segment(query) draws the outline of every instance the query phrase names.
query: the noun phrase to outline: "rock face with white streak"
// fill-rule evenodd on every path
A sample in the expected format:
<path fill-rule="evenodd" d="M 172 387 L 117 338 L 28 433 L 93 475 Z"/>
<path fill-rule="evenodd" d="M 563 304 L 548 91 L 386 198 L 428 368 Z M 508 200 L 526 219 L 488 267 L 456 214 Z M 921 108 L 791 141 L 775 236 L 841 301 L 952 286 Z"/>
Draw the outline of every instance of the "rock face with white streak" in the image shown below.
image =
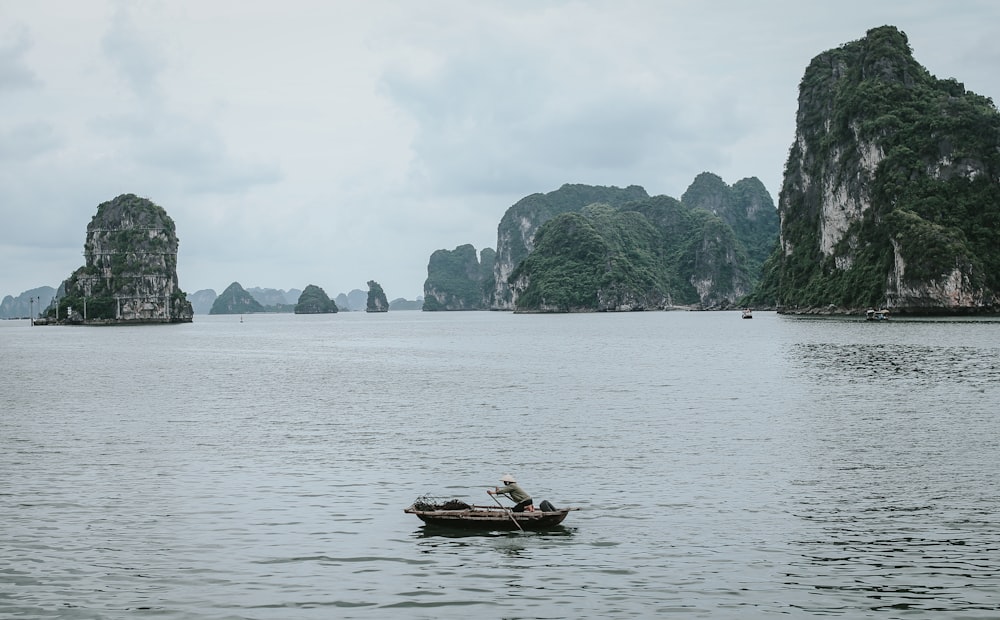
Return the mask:
<path fill-rule="evenodd" d="M 800 84 L 796 129 L 779 198 L 780 233 L 778 250 L 772 255 L 755 298 L 758 305 L 772 303 L 790 312 L 832 307 L 851 312 L 873 306 L 888 306 L 897 312 L 928 313 L 988 312 L 998 310 L 1000 285 L 1000 115 L 990 99 L 971 93 L 954 79 L 938 80 L 914 60 L 905 34 L 890 26 L 869 30 L 865 38 L 819 54 L 809 64 Z"/>
<path fill-rule="evenodd" d="M 633 201 L 649 198 L 644 188 L 632 185 L 626 188 L 565 184 L 558 190 L 545 194 L 532 194 L 522 199 L 508 209 L 499 223 L 494 271 L 494 289 L 492 299 L 492 310 L 513 310 L 515 306 L 515 293 L 508 281 L 514 270 L 533 250 L 535 233 L 546 222 L 559 214 L 578 211 L 590 204 L 599 203 L 617 206 Z"/>
<path fill-rule="evenodd" d="M 102 204 L 88 226 L 84 252 L 86 264 L 72 274 L 64 284 L 65 295 L 59 302 L 59 320 L 67 319 L 72 322 L 142 323 L 176 323 L 191 322 L 193 317 L 192 305 L 178 285 L 177 266 L 178 241 L 174 223 L 163 208 L 146 199 L 129 193 Z"/>

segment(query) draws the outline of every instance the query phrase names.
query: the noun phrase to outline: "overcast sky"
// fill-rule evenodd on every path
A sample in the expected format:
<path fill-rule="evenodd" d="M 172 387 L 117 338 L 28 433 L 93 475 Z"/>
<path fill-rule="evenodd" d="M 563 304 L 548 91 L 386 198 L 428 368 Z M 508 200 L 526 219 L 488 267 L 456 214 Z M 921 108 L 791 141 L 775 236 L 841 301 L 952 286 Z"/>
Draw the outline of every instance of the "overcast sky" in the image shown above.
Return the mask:
<path fill-rule="evenodd" d="M 211 287 L 219 293 L 234 280 L 245 286 L 286 289 L 320 285 L 332 296 L 378 281 L 390 299 L 421 296 L 430 253 L 468 243 L 495 248 L 497 224 L 507 208 L 527 194 L 552 191 L 565 183 L 645 187 L 649 193 L 679 197 L 698 173 L 711 170 L 729 183 L 756 175 L 776 201 L 783 167 L 793 136 L 798 84 L 809 61 L 823 51 L 863 37 L 869 28 L 890 24 L 906 32 L 917 60 L 940 78 L 955 77 L 969 89 L 1000 101 L 1000 3 L 991 0 L 731 1 L 610 0 L 606 1 L 329 1 L 182 0 L 130 2 L 0 0 L 0 296 L 58 284 L 82 264 L 86 228 L 99 204 L 126 192 L 146 197 L 165 208 L 178 227 L 180 288 L 190 293 Z"/>

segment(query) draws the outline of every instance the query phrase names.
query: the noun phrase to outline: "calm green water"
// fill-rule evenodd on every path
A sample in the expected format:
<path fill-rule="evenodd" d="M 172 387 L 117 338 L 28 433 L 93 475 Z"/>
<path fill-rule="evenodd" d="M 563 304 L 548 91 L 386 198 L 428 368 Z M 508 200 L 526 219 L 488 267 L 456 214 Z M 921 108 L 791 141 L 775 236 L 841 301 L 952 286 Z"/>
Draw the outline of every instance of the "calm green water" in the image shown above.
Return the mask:
<path fill-rule="evenodd" d="M 675 312 L 553 316 L 474 313 L 397 312 L 379 315 L 200 317 L 191 325 L 108 328 L 29 327 L 26 322 L 0 321 L 0 618 L 591 618 L 690 617 L 997 618 L 1000 608 L 1000 321 L 809 319 L 756 314 Z M 489 504 L 485 488 L 512 471 L 537 500 L 582 507 L 554 532 L 463 535 L 430 530 L 401 510 L 422 494 Z"/>

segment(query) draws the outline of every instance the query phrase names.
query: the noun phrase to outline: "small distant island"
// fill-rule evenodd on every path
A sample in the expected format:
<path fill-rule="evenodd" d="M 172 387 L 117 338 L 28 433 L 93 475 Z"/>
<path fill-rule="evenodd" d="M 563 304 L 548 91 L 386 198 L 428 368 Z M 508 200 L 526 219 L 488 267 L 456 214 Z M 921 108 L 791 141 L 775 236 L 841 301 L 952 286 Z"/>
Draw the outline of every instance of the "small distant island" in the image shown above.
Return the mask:
<path fill-rule="evenodd" d="M 299 298 L 294 310 L 295 314 L 314 314 L 337 313 L 338 308 L 335 302 L 329 298 L 325 291 L 320 287 L 311 284 L 306 286 Z"/>
<path fill-rule="evenodd" d="M 389 305 L 386 296 L 380 284 L 374 281 L 368 281 L 369 290 L 366 303 L 366 312 L 389 312 Z"/>
<path fill-rule="evenodd" d="M 239 282 L 233 282 L 219 295 L 209 288 L 192 294 L 196 314 L 242 314 L 265 313 L 324 314 L 343 312 L 379 312 L 420 310 L 423 304 L 422 297 L 412 301 L 400 297 L 388 303 L 385 293 L 380 284 L 373 280 L 368 282 L 368 291 L 355 289 L 347 293 L 340 293 L 336 299 L 331 299 L 322 287 L 314 284 L 307 285 L 304 290 L 293 289 L 287 290 L 254 288 L 244 289 Z"/>

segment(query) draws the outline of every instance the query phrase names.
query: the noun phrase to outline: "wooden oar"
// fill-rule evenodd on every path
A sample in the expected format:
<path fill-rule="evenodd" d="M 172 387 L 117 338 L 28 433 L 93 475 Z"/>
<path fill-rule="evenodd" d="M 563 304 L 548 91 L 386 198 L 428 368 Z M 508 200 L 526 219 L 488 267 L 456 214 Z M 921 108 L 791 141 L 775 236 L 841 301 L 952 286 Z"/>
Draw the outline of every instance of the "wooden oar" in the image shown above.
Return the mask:
<path fill-rule="evenodd" d="M 506 513 L 511 519 L 522 533 L 524 532 L 522 527 L 509 509 L 506 508 L 499 500 L 494 493 L 487 492 L 494 500 Z"/>

